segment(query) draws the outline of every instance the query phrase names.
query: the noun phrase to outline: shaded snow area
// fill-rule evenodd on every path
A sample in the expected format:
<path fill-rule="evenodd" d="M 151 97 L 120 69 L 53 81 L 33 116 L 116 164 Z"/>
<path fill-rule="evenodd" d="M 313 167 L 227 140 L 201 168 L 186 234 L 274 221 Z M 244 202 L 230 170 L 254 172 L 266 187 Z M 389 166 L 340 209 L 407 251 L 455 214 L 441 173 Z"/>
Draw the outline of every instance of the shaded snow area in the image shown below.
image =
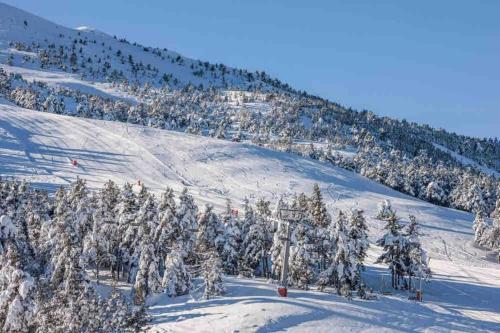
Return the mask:
<path fill-rule="evenodd" d="M 288 298 L 277 297 L 275 286 L 259 279 L 249 279 L 228 277 L 225 281 L 228 291 L 228 296 L 205 300 L 197 300 L 197 295 L 186 296 L 171 299 L 161 296 L 150 300 L 150 312 L 153 319 L 151 332 L 274 332 L 278 331 L 297 332 L 410 332 L 418 331 L 429 332 L 459 331 L 464 332 L 493 332 L 498 329 L 499 322 L 498 307 L 494 305 L 497 295 L 494 283 L 496 271 L 484 271 L 479 275 L 483 285 L 467 284 L 452 276 L 445 274 L 437 276 L 428 289 L 425 302 L 421 303 L 407 300 L 407 294 L 380 296 L 377 300 L 365 301 L 357 299 L 350 300 L 336 295 L 313 291 L 291 290 Z M 385 269 L 372 267 L 365 273 L 369 275 L 382 275 Z M 438 262 L 445 271 L 454 264 L 448 262 Z M 467 270 L 459 277 L 467 279 L 465 275 L 476 271 Z"/>
<path fill-rule="evenodd" d="M 109 178 L 120 184 L 141 181 L 156 193 L 170 185 L 178 194 L 185 186 L 199 204 L 211 201 L 219 211 L 227 198 L 231 198 L 237 207 L 246 196 L 253 202 L 262 196 L 274 202 L 281 194 L 290 199 L 294 193 L 310 193 L 314 183 L 318 183 L 330 212 L 355 207 L 363 209 L 367 218 L 371 242 L 364 279 L 378 299 L 369 301 L 351 300 L 331 294 L 312 291 L 291 290 L 288 298 L 278 298 L 274 284 L 261 280 L 226 277 L 227 296 L 202 301 L 201 291 L 173 299 L 160 295 L 150 299 L 151 332 L 269 332 L 280 331 L 303 332 L 383 332 L 388 331 L 425 332 L 498 332 L 500 328 L 500 266 L 472 245 L 472 214 L 433 205 L 397 192 L 354 173 L 334 167 L 329 164 L 260 148 L 249 144 L 236 143 L 146 127 L 64 116 L 26 110 L 0 100 L 0 176 L 27 179 L 35 186 L 53 191 L 59 186 L 68 184 L 79 176 L 86 179 L 90 188 L 98 188 Z M 408 301 L 408 294 L 401 292 L 385 295 L 379 293 L 389 281 L 387 266 L 373 264 L 381 249 L 372 244 L 383 231 L 383 222 L 375 220 L 377 204 L 388 198 L 404 222 L 408 222 L 408 214 L 414 214 L 421 225 L 423 247 L 431 256 L 430 265 L 434 273 L 431 283 L 424 285 L 424 303 Z"/>
<path fill-rule="evenodd" d="M 433 146 L 449 154 L 459 162 L 463 164 L 464 165 L 470 166 L 477 169 L 486 174 L 494 176 L 498 178 L 500 178 L 500 173 L 490 168 L 483 166 L 472 160 L 453 151 L 441 145 L 434 143 L 433 142 Z"/>

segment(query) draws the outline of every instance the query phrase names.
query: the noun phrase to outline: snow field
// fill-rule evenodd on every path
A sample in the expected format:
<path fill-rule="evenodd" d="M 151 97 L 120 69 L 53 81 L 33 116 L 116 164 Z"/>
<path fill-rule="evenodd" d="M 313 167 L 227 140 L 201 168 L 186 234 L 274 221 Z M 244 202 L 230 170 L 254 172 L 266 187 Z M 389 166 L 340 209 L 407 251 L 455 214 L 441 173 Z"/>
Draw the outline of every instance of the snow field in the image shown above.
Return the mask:
<path fill-rule="evenodd" d="M 275 286 L 264 281 L 227 278 L 228 296 L 207 301 L 198 301 L 196 295 L 185 298 L 156 297 L 151 312 L 154 318 L 152 332 L 200 330 L 225 332 L 235 330 L 269 332 L 278 330 L 330 332 L 332 327 L 348 331 L 411 331 L 419 328 L 423 331 L 495 331 L 500 325 L 498 296 L 500 292 L 499 265 L 485 259 L 485 252 L 472 246 L 471 214 L 432 205 L 399 193 L 356 174 L 324 163 L 259 148 L 255 146 L 120 123 L 84 119 L 30 111 L 2 102 L 0 106 L 0 174 L 4 177 L 26 178 L 37 186 L 51 190 L 69 183 L 79 176 L 88 180 L 89 187 L 96 188 L 110 178 L 120 184 L 140 180 L 157 193 L 168 185 L 178 193 L 186 186 L 199 203 L 213 202 L 221 209 L 227 196 L 237 204 L 246 197 L 255 200 L 261 196 L 274 201 L 282 194 L 289 199 L 296 192 L 310 192 L 314 183 L 319 183 L 329 212 L 355 207 L 363 209 L 367 218 L 371 242 L 382 233 L 383 223 L 374 219 L 377 203 L 388 198 L 405 222 L 408 214 L 414 214 L 421 225 L 423 247 L 429 252 L 434 277 L 433 282 L 424 288 L 424 304 L 408 301 L 405 293 L 381 297 L 376 301 L 351 301 L 329 294 L 292 290 L 288 299 L 277 298 Z M 369 252 L 365 280 L 376 293 L 381 289 L 382 276 L 388 274 L 386 267 L 372 264 L 380 250 L 373 245 Z M 78 167 L 71 166 L 70 159 L 78 160 Z"/>

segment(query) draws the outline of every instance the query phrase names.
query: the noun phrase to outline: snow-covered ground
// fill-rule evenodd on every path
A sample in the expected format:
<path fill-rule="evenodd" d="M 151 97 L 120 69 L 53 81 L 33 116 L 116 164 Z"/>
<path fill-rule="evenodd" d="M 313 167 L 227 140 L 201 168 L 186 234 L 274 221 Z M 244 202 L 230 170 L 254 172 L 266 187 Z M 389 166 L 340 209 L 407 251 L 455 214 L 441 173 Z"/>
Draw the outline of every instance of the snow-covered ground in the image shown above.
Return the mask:
<path fill-rule="evenodd" d="M 200 204 L 209 200 L 221 207 L 227 197 L 237 204 L 247 197 L 253 200 L 262 197 L 275 201 L 282 193 L 287 198 L 298 192 L 310 192 L 314 183 L 319 183 L 331 212 L 356 206 L 365 210 L 370 229 L 371 242 L 382 232 L 383 225 L 373 218 L 378 203 L 385 198 L 391 200 L 399 215 L 406 221 L 408 214 L 414 214 L 422 226 L 422 243 L 430 255 L 434 277 L 432 283 L 425 287 L 425 302 L 421 304 L 407 300 L 407 295 L 379 296 L 379 300 L 372 301 L 348 300 L 332 295 L 314 292 L 292 291 L 288 299 L 277 298 L 274 286 L 263 281 L 227 278 L 229 294 L 225 297 L 207 301 L 185 298 L 168 299 L 160 297 L 153 300 L 154 331 L 163 332 L 195 331 L 200 332 L 252 331 L 269 332 L 278 330 L 331 332 L 336 331 L 498 331 L 500 327 L 500 265 L 486 259 L 485 252 L 472 246 L 472 214 L 433 205 L 399 193 L 356 174 L 324 163 L 264 149 L 255 146 L 126 124 L 77 118 L 26 110 L 0 100 L 0 176 L 5 177 L 27 178 L 37 186 L 51 190 L 72 181 L 78 176 L 85 178 L 91 187 L 96 188 L 110 178 L 118 183 L 141 181 L 156 192 L 168 186 L 178 192 L 186 186 Z M 372 264 L 379 249 L 373 246 L 369 254 L 366 281 L 376 291 L 380 290 L 385 267 Z M 78 160 L 78 167 L 70 164 L 73 159 Z"/>
<path fill-rule="evenodd" d="M 498 308 L 495 304 L 495 300 L 498 296 L 492 283 L 495 279 L 495 271 L 482 271 L 483 285 L 463 283 L 460 278 L 445 274 L 439 275 L 426 291 L 426 300 L 422 303 L 407 300 L 407 294 L 380 296 L 377 300 L 363 301 L 358 299 L 348 300 L 340 296 L 313 291 L 291 290 L 288 298 L 277 297 L 275 286 L 260 279 L 226 278 L 227 296 L 202 301 L 195 295 L 170 299 L 162 295 L 150 300 L 150 312 L 153 318 L 151 332 L 272 332 L 280 331 L 295 332 L 447 332 L 477 332 L 498 331 L 499 319 Z M 367 273 L 377 275 L 383 274 L 384 270 L 380 268 L 370 268 Z M 438 262 L 445 269 L 451 267 L 450 262 Z M 454 274 L 453 268 L 449 273 Z"/>

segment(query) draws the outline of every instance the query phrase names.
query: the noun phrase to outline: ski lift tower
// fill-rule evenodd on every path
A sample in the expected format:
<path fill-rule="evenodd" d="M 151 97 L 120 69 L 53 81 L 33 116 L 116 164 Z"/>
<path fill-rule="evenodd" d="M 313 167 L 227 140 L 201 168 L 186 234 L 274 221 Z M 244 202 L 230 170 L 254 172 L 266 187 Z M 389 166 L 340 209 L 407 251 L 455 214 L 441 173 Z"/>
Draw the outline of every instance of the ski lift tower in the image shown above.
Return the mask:
<path fill-rule="evenodd" d="M 291 234 L 292 230 L 291 226 L 300 223 L 303 217 L 303 211 L 300 209 L 295 209 L 283 208 L 279 210 L 279 217 L 278 215 L 279 222 L 284 224 L 285 228 L 285 232 L 286 236 L 279 239 L 283 241 L 284 246 L 282 251 L 283 261 L 283 266 L 281 272 L 281 277 L 280 286 L 278 287 L 278 291 L 279 295 L 283 297 L 287 297 L 288 276 L 289 266 L 290 243 L 291 239 Z"/>

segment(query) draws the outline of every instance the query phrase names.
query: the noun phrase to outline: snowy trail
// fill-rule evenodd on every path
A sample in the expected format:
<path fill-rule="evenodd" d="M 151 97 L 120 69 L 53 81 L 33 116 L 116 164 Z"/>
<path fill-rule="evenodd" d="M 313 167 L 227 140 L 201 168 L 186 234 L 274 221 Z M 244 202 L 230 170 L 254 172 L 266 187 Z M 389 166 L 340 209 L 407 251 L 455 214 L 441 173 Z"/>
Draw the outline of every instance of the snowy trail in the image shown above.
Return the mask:
<path fill-rule="evenodd" d="M 0 176 L 5 177 L 27 178 L 37 186 L 53 190 L 72 181 L 78 176 L 86 178 L 90 187 L 97 188 L 109 179 L 121 184 L 139 179 L 156 192 L 170 185 L 178 194 L 186 186 L 198 203 L 213 202 L 221 209 L 227 196 L 237 205 L 246 197 L 255 200 L 262 196 L 274 201 L 282 193 L 289 198 L 296 192 L 310 192 L 314 183 L 320 184 L 328 209 L 348 209 L 355 206 L 366 211 L 372 243 L 380 234 L 384 225 L 373 218 L 378 202 L 388 198 L 405 222 L 409 214 L 415 214 L 422 227 L 422 243 L 430 255 L 434 278 L 433 283 L 425 289 L 425 303 L 417 304 L 407 300 L 407 294 L 384 297 L 375 302 L 348 301 L 338 297 L 319 293 L 294 291 L 290 300 L 277 299 L 273 286 L 264 283 L 229 279 L 232 290 L 228 297 L 207 302 L 193 301 L 172 308 L 171 300 L 159 298 L 156 310 L 158 325 L 162 330 L 179 332 L 196 331 L 196 325 L 208 320 L 222 332 L 229 332 L 235 325 L 243 331 L 302 331 L 331 332 L 332 326 L 349 331 L 414 331 L 417 326 L 433 331 L 496 331 L 500 324 L 498 299 L 500 294 L 499 264 L 485 260 L 484 252 L 472 246 L 471 214 L 436 206 L 399 193 L 356 174 L 324 163 L 263 149 L 255 146 L 120 123 L 76 118 L 26 110 L 0 101 Z M 367 281 L 375 290 L 379 289 L 381 275 L 386 274 L 385 267 L 371 265 L 379 249 L 374 247 L 369 253 Z M 78 167 L 71 166 L 68 159 L 77 159 Z"/>

